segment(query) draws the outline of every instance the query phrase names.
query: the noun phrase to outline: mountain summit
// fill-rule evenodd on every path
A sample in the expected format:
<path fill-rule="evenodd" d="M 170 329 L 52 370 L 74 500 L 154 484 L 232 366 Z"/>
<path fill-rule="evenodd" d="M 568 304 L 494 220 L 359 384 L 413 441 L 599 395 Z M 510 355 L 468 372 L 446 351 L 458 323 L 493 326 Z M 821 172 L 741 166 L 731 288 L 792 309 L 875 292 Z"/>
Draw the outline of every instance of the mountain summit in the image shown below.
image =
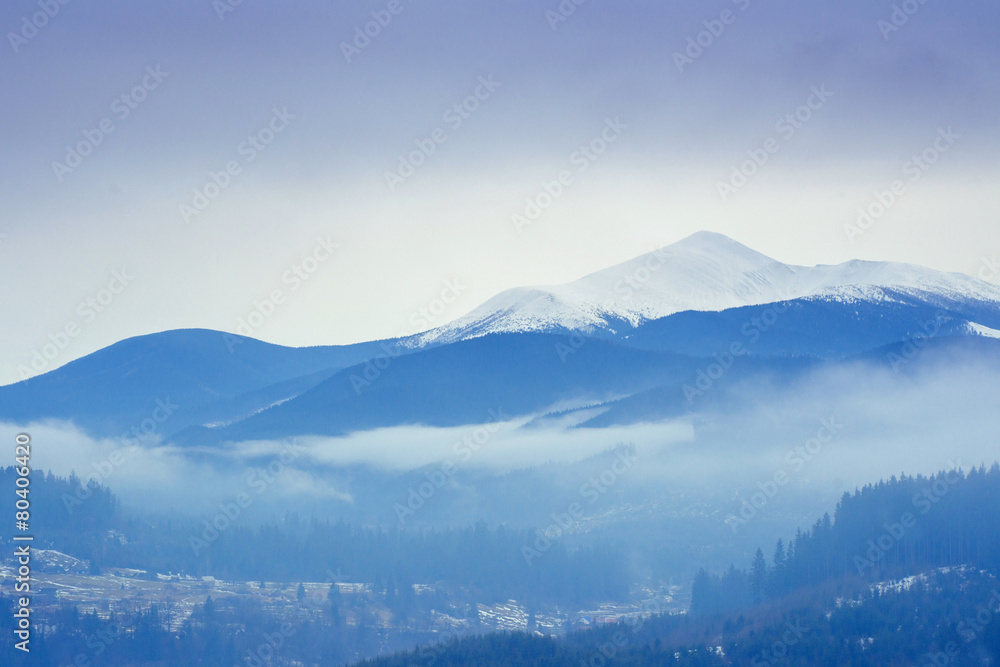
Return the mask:
<path fill-rule="evenodd" d="M 516 288 L 504 291 L 466 315 L 446 325 L 411 338 L 415 346 L 446 343 L 493 333 L 534 332 L 579 332 L 591 335 L 604 331 L 612 333 L 681 311 L 715 311 L 809 297 L 840 300 L 884 300 L 900 293 L 942 307 L 954 302 L 1000 305 L 1000 287 L 962 274 L 941 272 L 909 264 L 853 260 L 839 265 L 799 266 L 781 263 L 718 233 L 700 231 L 673 244 L 562 285 Z"/>

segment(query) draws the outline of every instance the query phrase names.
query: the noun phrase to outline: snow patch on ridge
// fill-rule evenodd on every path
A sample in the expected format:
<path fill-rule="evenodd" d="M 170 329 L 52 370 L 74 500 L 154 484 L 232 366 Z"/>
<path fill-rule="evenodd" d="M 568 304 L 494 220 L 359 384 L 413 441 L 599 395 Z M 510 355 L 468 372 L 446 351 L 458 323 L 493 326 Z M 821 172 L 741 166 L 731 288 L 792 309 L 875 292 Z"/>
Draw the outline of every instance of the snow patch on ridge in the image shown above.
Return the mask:
<path fill-rule="evenodd" d="M 435 343 L 445 343 L 496 333 L 531 332 L 578 332 L 590 334 L 601 331 L 612 331 L 623 322 L 633 327 L 648 321 L 684 311 L 715 311 L 809 297 L 849 302 L 899 301 L 898 295 L 911 296 L 942 304 L 952 300 L 1000 304 L 1000 287 L 959 273 L 945 273 L 909 264 L 854 260 L 837 265 L 800 266 L 783 264 L 718 233 L 699 232 L 678 242 L 564 285 L 515 288 L 502 292 L 463 317 L 441 327 L 412 337 L 407 344 L 414 347 Z"/>
<path fill-rule="evenodd" d="M 993 329 L 973 322 L 968 322 L 967 327 L 970 334 L 998 339 L 1000 339 L 1000 330 Z"/>

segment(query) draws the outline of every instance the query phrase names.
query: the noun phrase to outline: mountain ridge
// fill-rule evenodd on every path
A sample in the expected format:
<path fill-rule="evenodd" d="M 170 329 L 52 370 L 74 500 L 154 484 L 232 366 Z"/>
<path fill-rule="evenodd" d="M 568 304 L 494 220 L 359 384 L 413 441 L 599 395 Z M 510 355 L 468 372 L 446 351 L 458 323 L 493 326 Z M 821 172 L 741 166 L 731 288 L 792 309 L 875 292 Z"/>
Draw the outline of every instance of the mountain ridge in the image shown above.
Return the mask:
<path fill-rule="evenodd" d="M 942 306 L 957 302 L 979 302 L 1000 305 L 1000 286 L 959 273 L 946 273 L 907 263 L 852 260 L 839 264 L 808 267 L 781 263 L 722 234 L 701 231 L 665 247 L 561 285 L 512 288 L 499 293 L 463 317 L 435 329 L 409 337 L 406 344 L 415 347 L 452 342 L 491 333 L 578 331 L 589 335 L 620 334 L 622 328 L 634 328 L 646 322 L 686 311 L 718 312 L 729 309 L 808 297 L 839 300 L 884 298 L 879 288 L 888 288 Z"/>
<path fill-rule="evenodd" d="M 605 403 L 617 395 L 623 418 L 644 418 L 688 410 L 680 404 L 662 410 L 653 403 L 673 402 L 682 386 L 719 355 L 747 357 L 731 379 L 745 372 L 775 370 L 797 357 L 839 361 L 907 340 L 956 337 L 996 342 L 1000 335 L 1000 286 L 907 264 L 855 261 L 809 268 L 783 264 L 721 235 L 702 232 L 658 251 L 588 275 L 557 294 L 537 287 L 508 290 L 463 318 L 435 330 L 406 338 L 338 346 L 289 348 L 221 332 L 195 329 L 169 331 L 127 339 L 42 375 L 0 388 L 0 419 L 21 424 L 46 419 L 71 421 L 93 436 L 112 437 L 147 419 L 159 400 L 180 406 L 156 434 L 193 442 L 306 433 L 332 435 L 396 425 L 422 424 L 453 426 L 484 418 L 487 409 L 502 407 L 527 418 L 581 398 Z M 591 420 L 591 425 L 619 419 L 610 413 Z M 649 372 L 658 365 L 664 373 L 654 380 Z"/>

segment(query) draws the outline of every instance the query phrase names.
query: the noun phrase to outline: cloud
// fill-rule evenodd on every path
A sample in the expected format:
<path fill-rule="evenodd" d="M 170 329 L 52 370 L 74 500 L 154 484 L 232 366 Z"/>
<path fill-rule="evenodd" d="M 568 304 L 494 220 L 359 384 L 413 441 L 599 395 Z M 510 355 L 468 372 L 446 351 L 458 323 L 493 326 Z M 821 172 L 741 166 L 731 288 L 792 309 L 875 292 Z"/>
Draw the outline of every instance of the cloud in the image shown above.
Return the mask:
<path fill-rule="evenodd" d="M 572 490 L 596 464 L 591 459 L 620 444 L 634 444 L 640 463 L 622 483 L 636 502 L 647 502 L 673 491 L 691 492 L 725 509 L 733 494 L 748 494 L 780 472 L 787 480 L 781 491 L 789 497 L 824 497 L 826 503 L 844 491 L 900 473 L 930 473 L 959 464 L 966 468 L 997 459 L 998 369 L 983 361 L 939 357 L 930 349 L 923 364 L 898 372 L 862 363 L 824 367 L 806 377 L 778 387 L 761 381 L 714 390 L 727 393 L 715 409 L 676 420 L 597 429 L 568 427 L 559 420 L 543 426 L 525 426 L 526 419 L 450 428 L 411 426 L 380 429 L 339 437 L 301 437 L 276 441 L 248 441 L 215 448 L 181 448 L 165 443 L 123 450 L 114 440 L 92 440 L 69 423 L 47 422 L 24 425 L 0 424 L 0 438 L 11 442 L 18 431 L 32 434 L 32 467 L 102 480 L 129 505 L 146 509 L 180 508 L 200 512 L 243 492 L 261 500 L 257 509 L 280 512 L 290 508 L 349 516 L 372 509 L 354 505 L 385 497 L 404 497 L 416 471 L 440 469 L 448 461 L 459 471 L 454 481 L 468 493 L 493 493 L 490 479 L 530 467 L 541 470 L 526 487 L 528 493 L 548 494 L 553 480 Z"/>

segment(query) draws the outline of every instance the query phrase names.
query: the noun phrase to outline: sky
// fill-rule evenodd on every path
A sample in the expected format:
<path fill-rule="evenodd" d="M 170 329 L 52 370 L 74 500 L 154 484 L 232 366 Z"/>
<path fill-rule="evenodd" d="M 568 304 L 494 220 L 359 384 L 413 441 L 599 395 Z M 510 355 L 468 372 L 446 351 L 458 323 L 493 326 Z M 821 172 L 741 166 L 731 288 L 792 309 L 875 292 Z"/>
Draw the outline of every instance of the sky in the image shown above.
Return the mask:
<path fill-rule="evenodd" d="M 677 3 L 592 0 L 273 2 L 242 0 L 103 1 L 12 0 L 0 6 L 0 133 L 0 384 L 14 382 L 44 346 L 55 349 L 46 371 L 130 336 L 192 326 L 235 332 L 286 345 L 342 344 L 408 334 L 455 319 L 505 288 L 564 283 L 704 230 L 718 231 L 787 264 L 834 264 L 854 258 L 903 261 L 1000 280 L 993 269 L 999 250 L 1000 46 L 994 36 L 1000 9 L 993 1 L 729 0 Z M 446 294 L 451 304 L 430 318 L 419 314 Z M 240 326 L 256 309 L 258 326 Z"/>

